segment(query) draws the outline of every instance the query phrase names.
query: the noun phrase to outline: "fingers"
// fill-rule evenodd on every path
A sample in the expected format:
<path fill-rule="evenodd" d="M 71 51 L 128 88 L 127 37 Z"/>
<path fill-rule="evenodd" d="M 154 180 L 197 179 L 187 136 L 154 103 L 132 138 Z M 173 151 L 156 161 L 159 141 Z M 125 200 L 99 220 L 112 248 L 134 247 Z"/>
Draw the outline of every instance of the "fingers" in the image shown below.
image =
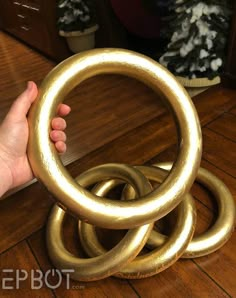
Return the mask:
<path fill-rule="evenodd" d="M 65 153 L 65 152 L 67 148 L 65 143 L 66 141 L 66 135 L 64 131 L 66 127 L 66 122 L 63 118 L 59 117 L 57 117 L 52 120 L 51 125 L 53 130 L 50 133 L 50 137 L 52 141 L 53 141 L 58 152 L 59 153 Z M 58 112 L 58 114 L 62 116 L 62 115 L 66 116 L 70 111 L 70 108 L 66 105 L 60 105 Z"/>
<path fill-rule="evenodd" d="M 56 130 L 64 130 L 66 127 L 66 122 L 63 118 L 60 117 L 65 117 L 66 116 L 70 113 L 71 109 L 68 105 L 64 104 L 60 104 L 58 107 L 57 114 L 59 117 L 55 117 L 52 121 L 52 128 Z"/>
<path fill-rule="evenodd" d="M 63 118 L 57 117 L 53 119 L 51 123 L 53 131 L 54 130 L 65 130 L 66 126 L 66 122 Z"/>
<path fill-rule="evenodd" d="M 60 104 L 57 111 L 58 116 L 63 117 L 64 117 L 68 115 L 70 113 L 71 109 L 68 105 L 64 104 Z"/>
<path fill-rule="evenodd" d="M 59 154 L 60 153 L 65 153 L 67 148 L 65 142 L 59 141 L 55 143 L 55 146 Z"/>
<path fill-rule="evenodd" d="M 50 137 L 53 142 L 60 142 L 58 141 L 66 142 L 66 134 L 62 131 L 58 130 L 54 130 L 50 132 Z"/>
<path fill-rule="evenodd" d="M 31 105 L 36 98 L 38 93 L 38 91 L 37 87 L 35 83 L 31 81 L 29 81 L 27 85 L 27 89 L 17 98 L 11 107 L 9 112 L 7 116 L 8 117 L 12 118 L 14 121 L 14 122 L 18 122 L 24 120 L 31 106 Z"/>

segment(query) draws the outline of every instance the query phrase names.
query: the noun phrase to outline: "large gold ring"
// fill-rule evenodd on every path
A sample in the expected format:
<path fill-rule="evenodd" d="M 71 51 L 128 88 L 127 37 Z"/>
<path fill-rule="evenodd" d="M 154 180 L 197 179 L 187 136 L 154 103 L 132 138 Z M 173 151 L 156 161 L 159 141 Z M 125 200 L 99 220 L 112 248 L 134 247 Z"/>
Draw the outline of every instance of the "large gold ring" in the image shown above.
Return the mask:
<path fill-rule="evenodd" d="M 134 259 L 146 243 L 154 224 L 145 225 L 137 228 L 131 229 L 119 243 L 115 247 L 105 254 L 98 257 L 87 259 L 82 259 L 73 255 L 65 248 L 62 237 L 62 229 L 65 212 L 60 206 L 55 205 L 52 210 L 48 221 L 47 230 L 47 245 L 49 255 L 54 265 L 60 269 L 66 269 L 71 268 L 75 270 L 70 275 L 72 279 L 84 281 L 89 281 L 101 279 L 109 276 L 120 270 L 126 263 Z M 108 165 L 99 166 L 84 173 L 76 179 L 81 186 L 86 187 L 109 177 L 122 179 L 123 183 L 125 182 L 131 184 L 136 191 L 138 196 L 144 195 L 152 189 L 148 181 L 140 172 L 129 166 L 116 164 L 106 164 Z M 104 192 L 104 194 L 115 185 L 122 182 L 113 179 Z M 98 191 L 95 195 L 99 195 Z"/>
<path fill-rule="evenodd" d="M 154 275 L 166 269 L 174 263 L 181 257 L 192 238 L 196 223 L 196 213 L 194 201 L 191 195 L 187 194 L 177 208 L 178 211 L 177 222 L 173 232 L 169 239 L 163 244 L 161 248 L 158 248 L 147 254 L 136 257 L 133 261 L 127 264 L 121 271 L 114 274 L 117 277 L 129 279 L 138 279 Z M 94 257 L 103 255 L 108 252 L 100 243 L 96 235 L 95 227 L 84 222 L 79 222 L 78 228 L 82 246 L 86 252 L 90 257 Z M 154 167 L 140 166 L 135 167 L 140 171 L 149 179 L 161 183 L 166 176 L 166 171 Z M 106 184 L 98 184 L 96 187 L 96 191 L 103 196 L 109 186 L 109 180 Z M 131 199 L 133 194 L 129 189 L 126 189 L 125 199 Z"/>
<path fill-rule="evenodd" d="M 164 216 L 178 205 L 183 197 L 189 190 L 195 178 L 200 163 L 202 146 L 201 131 L 197 114 L 191 99 L 185 90 L 177 81 L 174 76 L 158 63 L 147 57 L 127 50 L 117 49 L 97 49 L 73 56 L 62 62 L 47 75 L 40 88 L 39 95 L 30 112 L 29 121 L 30 133 L 28 151 L 30 162 L 35 175 L 60 202 L 64 209 L 69 211 L 81 218 L 86 218 L 90 223 L 102 227 L 108 227 L 112 221 L 114 229 L 130 228 L 139 226 L 156 220 Z M 179 132 L 179 153 L 176 161 L 168 176 L 159 188 L 137 200 L 125 201 L 114 201 L 104 198 L 99 198 L 76 183 L 63 165 L 49 137 L 49 133 L 51 129 L 51 120 L 56 115 L 57 107 L 74 87 L 92 76 L 106 73 L 123 74 L 138 79 L 152 88 L 165 101 L 172 112 Z"/>
<path fill-rule="evenodd" d="M 215 222 L 207 231 L 200 235 L 193 237 L 182 257 L 183 258 L 194 258 L 204 256 L 216 251 L 224 245 L 228 241 L 234 230 L 236 213 L 235 210 L 235 203 L 233 198 L 228 188 L 223 182 L 210 172 L 203 168 L 199 168 L 197 176 L 196 181 L 200 183 L 208 189 L 213 195 L 217 202 L 218 206 L 218 216 Z M 147 243 L 148 246 L 152 249 L 164 244 L 167 239 L 166 236 L 158 233 L 157 231 L 153 230 Z M 170 170 L 173 163 L 162 163 L 155 166 L 160 167 L 165 169 Z"/>

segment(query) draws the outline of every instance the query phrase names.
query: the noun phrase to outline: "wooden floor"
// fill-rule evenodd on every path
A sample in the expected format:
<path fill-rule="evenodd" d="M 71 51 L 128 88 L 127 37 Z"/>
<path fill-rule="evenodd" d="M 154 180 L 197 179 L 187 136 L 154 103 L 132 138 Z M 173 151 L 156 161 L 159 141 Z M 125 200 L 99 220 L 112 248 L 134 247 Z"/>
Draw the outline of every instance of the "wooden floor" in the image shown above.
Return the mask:
<path fill-rule="evenodd" d="M 67 118 L 68 152 L 62 158 L 72 175 L 76 176 L 90 167 L 107 162 L 119 162 L 133 164 L 140 164 L 171 160 L 175 158 L 176 133 L 173 121 L 168 112 L 155 94 L 142 84 L 134 80 L 120 76 L 111 75 L 93 78 L 79 86 L 65 101 L 72 107 L 72 114 Z M 218 251 L 208 256 L 192 260 L 180 260 L 167 270 L 153 277 L 141 280 L 120 280 L 112 277 L 104 280 L 89 283 L 79 282 L 71 282 L 70 289 L 66 289 L 65 280 L 59 288 L 52 290 L 45 286 L 39 290 L 32 290 L 30 278 L 19 284 L 19 289 L 9 290 L 0 289 L 0 297 L 195 297 L 236 297 L 236 238 L 234 233 L 229 242 Z M 41 185 L 35 183 L 0 201 L 0 280 L 7 277 L 15 279 L 6 284 L 15 288 L 16 269 L 25 270 L 29 275 L 32 270 L 40 269 L 45 272 L 52 268 L 45 245 L 45 223 L 53 201 L 51 197 Z M 216 86 L 199 95 L 193 99 L 200 117 L 203 134 L 203 151 L 202 166 L 210 170 L 226 183 L 236 199 L 236 91 Z M 0 119 L 3 118 L 14 99 L 24 88 L 28 80 L 35 80 L 38 85 L 55 64 L 4 33 L 0 32 Z M 210 194 L 200 186 L 195 184 L 192 191 L 195 197 L 198 211 L 197 233 L 201 233 L 213 222 L 217 215 L 217 208 Z M 68 217 L 65 223 L 65 235 L 67 245 L 73 253 L 78 254 L 79 248 L 76 231 L 76 220 Z M 13 269 L 12 273 L 5 274 L 2 269 Z"/>

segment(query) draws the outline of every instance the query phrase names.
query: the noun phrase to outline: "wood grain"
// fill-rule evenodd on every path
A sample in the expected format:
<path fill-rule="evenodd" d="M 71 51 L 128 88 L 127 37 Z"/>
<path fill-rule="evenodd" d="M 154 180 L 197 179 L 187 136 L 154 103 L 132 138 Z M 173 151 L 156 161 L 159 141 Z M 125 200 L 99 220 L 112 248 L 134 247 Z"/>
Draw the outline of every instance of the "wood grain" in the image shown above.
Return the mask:
<path fill-rule="evenodd" d="M 230 114 L 231 113 L 235 115 L 236 115 L 236 106 L 235 106 L 230 110 Z"/>
<path fill-rule="evenodd" d="M 223 113 L 226 112 L 232 108 L 235 104 L 236 96 L 235 91 L 227 88 L 223 88 L 220 84 L 210 88 L 194 97 L 193 100 L 194 103 L 201 122 L 201 125 L 204 126 L 211 121 L 212 121 L 217 118 Z"/>
<path fill-rule="evenodd" d="M 1 84 L 0 91 L 0 102 L 1 106 L 0 113 L 0 120 L 2 120 L 9 108 L 12 103 L 16 98 L 24 89 L 26 87 L 27 81 L 32 80 L 39 84 L 42 80 L 47 74 L 55 65 L 55 64 L 26 46 L 22 44 L 16 42 L 15 39 L 0 31 L 0 55 L 1 59 L 0 68 L 0 80 Z M 17 45 L 17 51 L 14 50 Z"/>
<path fill-rule="evenodd" d="M 63 159 L 64 163 L 68 164 L 84 156 L 90 152 L 115 139 L 138 126 L 166 112 L 166 110 L 158 97 L 152 91 L 142 84 L 135 80 L 116 75 L 99 76 L 91 79 L 83 83 L 74 90 L 67 98 L 65 102 L 71 106 L 72 112 L 67 118 L 68 130 L 67 128 L 68 144 L 68 150 Z"/>
<path fill-rule="evenodd" d="M 213 298 L 218 297 L 230 297 L 222 290 L 209 278 L 191 261 L 186 260 L 184 261 L 180 261 L 176 263 L 170 268 L 158 275 L 152 277 L 147 280 L 142 280 L 132 281 L 132 284 L 141 297 L 153 298 L 156 297 L 180 297 L 178 298 L 187 297 L 209 297 Z"/>
<path fill-rule="evenodd" d="M 221 135 L 235 142 L 236 142 L 236 136 L 235 132 L 236 122 L 236 115 L 233 115 L 229 113 L 224 113 L 223 115 L 208 125 L 207 128 L 208 128 Z"/>
<path fill-rule="evenodd" d="M 26 188 L 19 192 L 4 200 L 0 201 L 0 216 L 1 220 L 0 237 L 0 252 L 6 251 L 9 247 L 13 246 L 30 235 L 42 227 L 46 220 L 52 201 L 46 191 L 42 186 L 37 183 Z"/>
<path fill-rule="evenodd" d="M 50 289 L 49 290 L 43 282 L 42 288 L 33 290 L 31 286 L 39 286 L 31 278 L 31 270 L 33 270 L 36 275 L 36 270 L 41 270 L 37 263 L 26 241 L 22 241 L 16 246 L 4 253 L 0 255 L 0 264 L 1 268 L 0 273 L 1 286 L 0 291 L 0 296 L 3 297 L 41 297 L 54 297 L 53 293 Z M 20 282 L 17 278 L 17 274 L 22 279 Z M 3 271 L 7 269 L 12 271 L 8 273 Z M 12 280 L 3 281 L 8 278 Z M 5 289 L 5 287 L 12 288 L 10 289 Z M 25 275 L 25 281 L 23 279 Z M 16 282 L 19 281 L 19 283 Z"/>
<path fill-rule="evenodd" d="M 236 258 L 234 253 L 236 248 L 236 231 L 232 236 L 230 241 L 223 246 L 220 250 L 208 256 L 202 257 L 195 260 L 195 261 L 202 269 L 206 273 L 223 289 L 227 289 L 227 293 L 232 297 L 234 297 L 236 293 L 235 275 L 236 273 Z"/>
<path fill-rule="evenodd" d="M 204 140 L 203 149 L 203 156 L 210 162 L 219 168 L 225 171 L 229 174 L 234 177 L 236 177 L 236 143 L 212 131 L 207 128 L 203 128 L 203 142 Z"/>

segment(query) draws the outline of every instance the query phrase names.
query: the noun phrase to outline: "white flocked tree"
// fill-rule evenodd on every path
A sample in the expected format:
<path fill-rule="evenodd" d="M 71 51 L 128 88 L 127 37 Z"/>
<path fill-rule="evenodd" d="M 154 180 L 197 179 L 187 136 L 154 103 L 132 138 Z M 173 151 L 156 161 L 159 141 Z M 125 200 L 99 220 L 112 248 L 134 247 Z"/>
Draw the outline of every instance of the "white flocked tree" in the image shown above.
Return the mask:
<path fill-rule="evenodd" d="M 169 20 L 169 26 L 168 31 L 170 39 L 166 52 L 162 55 L 159 61 L 173 73 L 178 76 L 185 77 L 190 79 L 206 77 L 212 79 L 221 73 L 224 64 L 226 53 L 226 46 L 228 37 L 231 13 L 232 9 L 230 0 L 207 0 L 203 1 L 195 0 L 172 0 L 170 6 L 171 16 Z"/>

